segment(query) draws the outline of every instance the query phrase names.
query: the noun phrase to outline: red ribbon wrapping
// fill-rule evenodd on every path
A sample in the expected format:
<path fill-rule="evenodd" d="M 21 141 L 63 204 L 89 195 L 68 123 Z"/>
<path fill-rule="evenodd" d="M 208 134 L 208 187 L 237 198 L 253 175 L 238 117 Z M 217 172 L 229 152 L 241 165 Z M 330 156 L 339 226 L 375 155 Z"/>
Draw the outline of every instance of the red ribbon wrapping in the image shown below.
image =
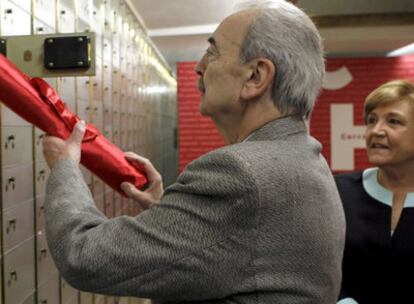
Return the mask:
<path fill-rule="evenodd" d="M 31 123 L 50 135 L 62 138 L 66 140 L 72 131 L 75 124 L 81 119 L 67 108 L 56 92 L 47 82 L 40 78 L 30 78 L 22 72 L 12 63 L 7 58 L 0 54 L 0 100 L 13 111 L 27 121 Z M 138 188 L 143 188 L 147 181 L 146 176 L 125 159 L 124 152 L 117 147 L 101 134 L 97 128 L 87 123 L 85 136 L 82 143 L 81 150 L 81 163 L 93 173 L 114 189 L 125 196 L 125 193 L 121 190 L 120 185 L 123 182 L 129 182 L 133 184 Z"/>

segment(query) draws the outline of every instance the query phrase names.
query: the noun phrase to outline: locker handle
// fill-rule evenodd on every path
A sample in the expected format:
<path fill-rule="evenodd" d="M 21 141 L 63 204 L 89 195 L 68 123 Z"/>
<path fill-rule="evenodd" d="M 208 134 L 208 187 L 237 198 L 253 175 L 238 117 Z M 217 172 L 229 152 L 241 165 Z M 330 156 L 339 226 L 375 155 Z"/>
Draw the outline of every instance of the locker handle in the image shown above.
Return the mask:
<path fill-rule="evenodd" d="M 48 301 L 46 298 L 45 300 L 41 300 L 41 304 L 47 304 L 48 302 Z"/>
<path fill-rule="evenodd" d="M 61 15 L 65 15 L 66 13 L 66 11 L 65 10 L 61 10 L 60 13 Z"/>
<path fill-rule="evenodd" d="M 9 146 L 9 144 L 11 144 L 11 148 L 14 149 L 15 145 L 14 141 L 15 139 L 15 135 L 9 135 L 7 138 L 7 140 L 5 144 L 5 146 L 6 150 Z"/>
<path fill-rule="evenodd" d="M 47 255 L 47 249 L 42 249 L 40 250 L 40 254 L 42 257 L 46 257 Z"/>
<path fill-rule="evenodd" d="M 44 138 L 45 134 L 40 134 L 37 139 L 36 144 L 39 145 L 43 138 Z"/>
<path fill-rule="evenodd" d="M 10 222 L 9 223 L 6 229 L 6 233 L 9 233 L 12 228 L 14 232 L 16 229 L 16 227 L 17 219 L 12 219 L 8 221 Z"/>
<path fill-rule="evenodd" d="M 5 12 L 7 14 L 12 14 L 13 12 L 13 10 L 11 9 L 6 9 Z"/>
<path fill-rule="evenodd" d="M 38 181 L 43 180 L 45 180 L 45 177 L 46 171 L 43 169 L 39 171 L 39 174 L 37 178 Z"/>
<path fill-rule="evenodd" d="M 35 30 L 37 30 L 37 32 L 43 32 L 44 30 L 44 28 L 43 27 L 39 27 Z"/>
<path fill-rule="evenodd" d="M 11 184 L 11 187 L 14 191 L 15 187 L 15 181 L 16 181 L 14 177 L 9 177 L 7 183 L 5 187 L 5 190 L 8 191 Z"/>
<path fill-rule="evenodd" d="M 12 280 L 17 281 L 17 271 L 13 271 L 11 272 L 10 273 L 10 278 L 8 282 L 9 282 L 9 286 L 10 284 L 11 286 Z"/>

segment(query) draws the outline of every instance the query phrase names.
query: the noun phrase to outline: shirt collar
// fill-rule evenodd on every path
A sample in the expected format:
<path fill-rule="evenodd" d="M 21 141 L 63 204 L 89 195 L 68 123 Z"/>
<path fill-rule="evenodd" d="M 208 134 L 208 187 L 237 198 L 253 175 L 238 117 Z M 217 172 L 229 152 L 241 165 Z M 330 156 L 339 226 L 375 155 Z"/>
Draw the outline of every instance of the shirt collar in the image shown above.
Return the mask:
<path fill-rule="evenodd" d="M 391 207 L 392 205 L 393 193 L 378 183 L 378 172 L 379 168 L 375 167 L 376 168 L 369 168 L 363 171 L 363 186 L 366 192 L 373 198 Z M 414 192 L 408 192 L 404 203 L 404 207 L 414 207 Z"/>

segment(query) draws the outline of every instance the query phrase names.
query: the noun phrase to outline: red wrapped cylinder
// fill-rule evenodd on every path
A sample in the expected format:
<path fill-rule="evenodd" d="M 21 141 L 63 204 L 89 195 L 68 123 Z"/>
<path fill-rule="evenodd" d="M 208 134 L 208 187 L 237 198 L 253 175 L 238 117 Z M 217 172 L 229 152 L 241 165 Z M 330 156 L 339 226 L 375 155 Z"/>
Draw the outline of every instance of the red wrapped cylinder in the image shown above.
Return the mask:
<path fill-rule="evenodd" d="M 75 124 L 80 120 L 78 116 L 73 113 L 67 108 L 54 89 L 46 82 L 40 78 L 30 78 L 19 70 L 15 65 L 2 55 L 0 53 L 0 99 L 4 104 L 21 117 L 39 128 L 50 135 L 66 139 L 72 131 Z M 135 167 L 130 164 L 124 157 L 124 152 L 112 143 L 99 132 L 97 128 L 88 123 L 82 146 L 81 163 L 93 173 L 114 189 L 125 196 L 119 185 L 123 182 L 129 182 L 133 184 L 138 188 L 143 188 L 147 181 L 146 176 Z"/>

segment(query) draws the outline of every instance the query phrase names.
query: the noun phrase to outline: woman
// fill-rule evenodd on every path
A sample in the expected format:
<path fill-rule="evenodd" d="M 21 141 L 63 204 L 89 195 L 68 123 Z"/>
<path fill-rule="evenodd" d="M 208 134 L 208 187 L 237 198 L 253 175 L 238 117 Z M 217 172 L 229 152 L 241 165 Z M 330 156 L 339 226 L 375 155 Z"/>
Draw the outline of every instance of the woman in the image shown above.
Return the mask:
<path fill-rule="evenodd" d="M 396 304 L 403 303 L 414 303 L 414 108 L 414 84 L 405 80 L 397 80 L 383 84 L 367 97 L 364 107 L 364 116 L 366 124 L 365 138 L 369 162 L 376 167 L 359 172 L 336 176 L 336 181 L 343 203 L 346 217 L 347 231 L 343 265 L 343 276 L 342 289 L 339 303 L 377 304 L 382 303 Z"/>

